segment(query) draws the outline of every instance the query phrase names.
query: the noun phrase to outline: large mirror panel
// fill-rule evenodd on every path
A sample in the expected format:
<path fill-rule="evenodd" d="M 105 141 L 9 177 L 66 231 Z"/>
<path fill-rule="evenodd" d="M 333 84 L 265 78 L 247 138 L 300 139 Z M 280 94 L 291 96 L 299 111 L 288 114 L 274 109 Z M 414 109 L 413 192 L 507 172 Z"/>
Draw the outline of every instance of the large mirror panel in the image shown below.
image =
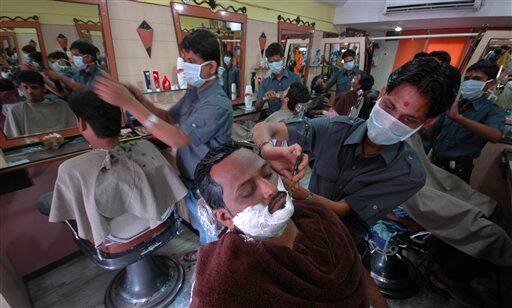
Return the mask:
<path fill-rule="evenodd" d="M 284 48 L 285 52 L 285 65 L 290 71 L 299 75 L 304 82 L 306 82 L 309 70 L 310 58 L 314 28 L 313 26 L 308 26 L 298 25 L 288 22 L 278 21 L 278 33 L 279 41 Z"/>
<path fill-rule="evenodd" d="M 213 11 L 208 8 L 177 3 L 173 3 L 171 7 L 173 15 L 173 19 L 179 47 L 182 39 L 192 32 L 199 29 L 207 29 L 216 35 L 221 42 L 222 46 L 222 55 L 221 64 L 224 68 L 222 75 L 222 82 L 224 90 L 234 104 L 242 102 L 243 98 L 244 90 L 245 55 L 247 18 L 245 14 L 222 11 Z"/>
<path fill-rule="evenodd" d="M 0 101 L 2 110 L 0 116 L 0 146 L 4 148 L 39 142 L 49 135 L 56 133 L 65 137 L 79 134 L 75 117 L 65 101 L 72 89 L 55 77 L 64 76 L 84 86 L 91 86 L 84 76 L 103 71 L 116 78 L 117 74 L 115 65 L 112 41 L 105 0 L 68 0 L 64 1 L 48 0 L 15 1 L 1 0 L 2 13 L 0 19 L 0 86 Z M 71 49 L 71 45 L 78 39 L 92 43 L 94 51 L 89 57 L 77 48 Z M 85 65 L 76 61 L 81 60 Z"/>

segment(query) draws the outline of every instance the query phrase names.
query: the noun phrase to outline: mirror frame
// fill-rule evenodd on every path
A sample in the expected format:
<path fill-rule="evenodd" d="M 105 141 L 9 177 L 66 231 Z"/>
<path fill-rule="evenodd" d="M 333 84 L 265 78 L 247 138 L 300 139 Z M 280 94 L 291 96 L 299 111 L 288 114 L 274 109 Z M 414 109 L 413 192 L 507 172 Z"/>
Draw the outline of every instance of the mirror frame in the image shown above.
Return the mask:
<path fill-rule="evenodd" d="M 240 81 L 238 90 L 240 94 L 244 93 L 245 83 L 246 44 L 247 28 L 247 15 L 245 14 L 222 11 L 218 11 L 214 12 L 208 8 L 203 7 L 171 2 L 171 8 L 173 20 L 177 41 L 179 53 L 181 57 L 181 42 L 183 38 L 181 28 L 181 24 L 179 16 L 186 16 L 225 21 L 228 22 L 234 22 L 242 24 L 242 39 L 240 51 Z M 243 103 L 243 95 L 239 95 L 240 97 L 234 100 L 231 100 L 232 105 Z"/>
<path fill-rule="evenodd" d="M 56 0 L 56 1 L 97 5 L 105 47 L 105 54 L 108 60 L 109 69 L 109 73 L 112 78 L 118 80 L 118 76 L 115 59 L 114 49 L 106 0 Z M 1 128 L 0 131 L 0 146 L 3 150 L 14 147 L 18 147 L 41 142 L 42 137 L 53 132 L 46 132 L 38 134 L 26 136 L 16 137 L 11 139 L 7 139 Z M 38 20 L 36 29 L 40 43 L 40 48 L 43 55 L 43 62 L 47 66 L 46 50 L 44 46 L 44 42 L 39 22 Z M 80 132 L 78 128 L 68 128 L 70 129 L 59 130 L 58 133 L 64 137 L 68 137 L 80 135 Z M 18 27 L 30 28 L 34 27 L 33 22 L 25 23 Z M 0 21 L 0 27 L 7 27 L 3 24 L 5 23 L 9 26 L 10 21 Z"/>
<path fill-rule="evenodd" d="M 25 18 L 18 16 L 12 18 L 7 16 L 0 16 L 0 28 L 24 28 L 28 29 L 35 28 L 39 46 L 41 54 L 43 63 L 44 66 L 48 66 L 47 54 L 39 20 L 39 16 L 36 15 Z M 20 55 L 21 49 L 17 50 Z M 23 58 L 20 56 L 20 61 Z"/>
<path fill-rule="evenodd" d="M 89 20 L 85 21 L 75 18 L 73 20 L 76 30 L 80 39 L 88 39 L 82 34 L 82 30 L 95 31 L 101 31 L 101 23 L 96 23 L 92 21 Z"/>
<path fill-rule="evenodd" d="M 282 21 L 278 21 L 278 41 L 281 45 L 281 36 L 283 32 L 287 30 L 292 31 L 304 33 L 309 35 L 308 54 L 307 56 L 306 67 L 304 71 L 303 83 L 307 86 L 310 65 L 311 59 L 311 54 L 313 42 L 314 25 L 309 26 L 305 25 L 300 25 Z M 283 48 L 284 49 L 286 48 L 286 44 Z"/>
<path fill-rule="evenodd" d="M 16 48 L 17 51 L 21 50 L 20 49 L 17 40 L 15 32 L 11 32 L 3 31 L 4 32 L 0 32 L 0 39 L 7 38 L 8 40 L 11 36 L 13 38 L 14 44 Z"/>

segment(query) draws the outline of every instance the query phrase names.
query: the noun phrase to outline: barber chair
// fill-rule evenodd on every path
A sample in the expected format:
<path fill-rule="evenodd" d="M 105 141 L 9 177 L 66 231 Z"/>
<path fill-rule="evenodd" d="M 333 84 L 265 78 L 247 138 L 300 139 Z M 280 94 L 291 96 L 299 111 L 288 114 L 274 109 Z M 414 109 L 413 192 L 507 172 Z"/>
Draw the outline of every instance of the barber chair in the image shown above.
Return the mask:
<path fill-rule="evenodd" d="M 387 220 L 380 222 L 388 232 L 392 233 L 390 239 L 385 240 L 373 231 L 370 232 L 367 237 L 370 248 L 371 254 L 370 258 L 371 276 L 383 295 L 388 298 L 397 299 L 405 299 L 413 296 L 418 292 L 424 277 L 428 277 L 430 273 L 421 274 L 420 268 L 425 264 L 426 272 L 430 271 L 432 260 L 431 255 L 430 241 L 431 235 L 420 226 L 409 218 L 399 217 L 394 212 L 386 216 Z M 404 253 L 407 249 L 407 253 L 411 251 L 420 255 L 420 260 L 418 265 L 414 265 Z"/>
<path fill-rule="evenodd" d="M 89 241 L 80 238 L 77 231 L 75 221 L 64 221 L 73 233 L 75 242 L 85 255 L 100 267 L 110 270 L 117 270 L 122 269 L 109 284 L 104 297 L 105 307 L 165 307 L 170 305 L 175 299 L 183 284 L 184 278 L 184 270 L 180 263 L 174 259 L 166 256 L 153 256 L 153 252 L 162 247 L 180 232 L 180 219 L 174 216 L 174 207 L 170 207 L 162 218 L 163 222 L 151 229 L 151 223 L 132 214 L 125 214 L 110 220 L 111 234 L 97 247 Z M 39 202 L 48 202 L 48 197 L 43 196 Z M 45 207 L 38 204 L 38 208 Z"/>

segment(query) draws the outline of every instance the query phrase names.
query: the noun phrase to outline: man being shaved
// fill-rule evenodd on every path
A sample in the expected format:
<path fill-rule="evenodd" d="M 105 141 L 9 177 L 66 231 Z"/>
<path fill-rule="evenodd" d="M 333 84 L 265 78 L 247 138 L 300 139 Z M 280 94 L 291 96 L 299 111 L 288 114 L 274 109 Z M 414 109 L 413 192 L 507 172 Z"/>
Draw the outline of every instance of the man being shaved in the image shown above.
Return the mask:
<path fill-rule="evenodd" d="M 250 150 L 239 148 L 236 144 L 228 143 L 213 149 L 199 162 L 195 172 L 195 181 L 215 220 L 226 229 L 218 241 L 202 246 L 199 255 L 196 270 L 196 279 L 192 294 L 192 307 L 239 307 L 249 305 L 253 307 L 291 307 L 295 306 L 308 307 L 318 306 L 335 307 L 386 307 L 386 303 L 363 268 L 355 246 L 348 232 L 332 211 L 305 201 L 292 201 L 277 175 L 268 163 Z"/>

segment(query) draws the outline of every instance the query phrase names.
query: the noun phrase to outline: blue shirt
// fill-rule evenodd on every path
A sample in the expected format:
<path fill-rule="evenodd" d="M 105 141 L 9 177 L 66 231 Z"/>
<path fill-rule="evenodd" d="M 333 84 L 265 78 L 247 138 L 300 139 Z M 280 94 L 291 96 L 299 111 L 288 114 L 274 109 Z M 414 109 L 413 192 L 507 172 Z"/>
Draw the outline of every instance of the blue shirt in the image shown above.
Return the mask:
<path fill-rule="evenodd" d="M 229 65 L 222 74 L 223 83 L 223 87 L 225 92 L 230 100 L 231 98 L 231 84 L 235 83 L 236 85 L 236 90 L 237 92 L 240 90 L 239 87 L 239 72 L 238 68 L 237 68 L 232 65 Z M 240 97 L 239 93 L 238 93 L 237 94 L 237 97 Z"/>
<path fill-rule="evenodd" d="M 272 91 L 278 92 L 286 90 L 291 84 L 297 82 L 302 83 L 301 77 L 298 75 L 289 71 L 288 69 L 284 68 L 282 77 L 279 80 L 274 73 L 269 76 L 263 80 L 261 86 L 259 87 L 257 99 L 262 100 L 265 93 Z M 279 110 L 281 106 L 280 99 L 276 98 L 268 101 L 269 111 L 271 114 Z"/>
<path fill-rule="evenodd" d="M 438 159 L 452 160 L 453 159 L 465 157 L 477 158 L 487 142 L 484 138 L 470 131 L 460 124 L 456 123 L 443 114 L 439 116 L 436 122 L 430 129 L 435 132 L 440 132 L 439 136 L 435 141 L 433 147 L 433 156 Z M 459 113 L 466 118 L 497 129 L 504 133 L 506 112 L 487 98 L 485 95 L 471 102 L 464 99 L 459 103 Z M 466 102 L 469 106 L 464 108 Z"/>
<path fill-rule="evenodd" d="M 356 68 L 350 72 L 345 69 L 341 69 L 333 73 L 333 74 L 329 79 L 326 84 L 327 89 L 331 88 L 336 83 L 336 96 L 341 93 L 347 91 L 351 90 L 351 82 L 353 78 L 357 75 L 361 74 L 362 71 Z"/>
<path fill-rule="evenodd" d="M 188 136 L 192 143 L 177 150 L 177 162 L 179 170 L 186 180 L 193 181 L 196 166 L 209 150 L 226 142 L 230 139 L 233 120 L 233 110 L 230 101 L 217 80 L 199 91 L 195 87 L 188 91 L 180 101 L 168 111 L 169 113 L 179 126 L 180 130 Z M 191 184 L 185 181 L 187 185 Z"/>
<path fill-rule="evenodd" d="M 92 89 L 94 80 L 98 75 L 101 75 L 101 70 L 97 64 L 96 64 L 93 69 L 89 72 L 88 72 L 84 69 L 85 70 L 80 70 L 76 72 L 72 79 L 76 82 L 81 84 L 85 86 L 86 88 L 91 89 Z"/>
<path fill-rule="evenodd" d="M 360 119 L 355 119 L 343 116 L 329 118 L 325 117 L 308 120 L 309 126 L 307 137 L 304 141 L 303 150 L 315 158 L 309 188 L 311 192 L 317 194 L 334 201 L 345 200 L 354 212 L 342 219 L 357 242 L 363 239 L 370 226 L 407 200 L 423 187 L 426 179 L 426 173 L 414 150 L 405 141 L 386 146 L 377 154 L 369 156 L 363 155 L 363 142 L 367 132 L 366 122 Z M 293 119 L 285 122 L 288 130 L 288 145 L 301 142 L 304 130 L 303 122 L 299 119 Z"/>

